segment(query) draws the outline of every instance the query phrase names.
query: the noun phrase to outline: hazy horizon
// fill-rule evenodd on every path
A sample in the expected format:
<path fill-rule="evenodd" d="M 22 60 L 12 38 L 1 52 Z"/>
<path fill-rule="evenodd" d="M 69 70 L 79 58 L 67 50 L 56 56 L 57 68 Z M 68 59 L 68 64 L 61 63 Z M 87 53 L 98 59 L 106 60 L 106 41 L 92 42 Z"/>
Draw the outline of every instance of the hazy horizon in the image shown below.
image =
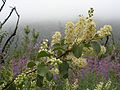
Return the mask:
<path fill-rule="evenodd" d="M 6 16 L 8 15 L 11 9 L 10 6 L 16 6 L 17 9 L 21 17 L 21 22 L 31 21 L 32 22 L 47 21 L 64 20 L 68 20 L 75 19 L 81 14 L 86 16 L 89 8 L 92 7 L 95 9 L 94 16 L 96 18 L 102 19 L 110 21 L 115 19 L 115 20 L 119 19 L 120 21 L 120 12 L 118 11 L 120 7 L 119 2 L 120 4 L 120 1 L 118 0 L 8 0 L 6 2 L 6 4 L 3 10 L 0 14 L 0 21 L 3 21 Z M 15 15 L 12 15 L 11 19 L 15 19 Z M 0 7 L 2 4 L 2 0 L 0 2 Z"/>
<path fill-rule="evenodd" d="M 120 27 L 120 12 L 118 11 L 120 7 L 119 2 L 120 4 L 120 1 L 118 0 L 9 0 L 9 1 L 7 0 L 6 3 L 5 7 L 4 7 L 2 12 L 0 14 L 0 21 L 2 22 L 9 13 L 11 9 L 10 6 L 16 6 L 17 9 L 19 14 L 20 14 L 19 31 L 22 31 L 24 27 L 24 26 L 28 25 L 31 27 L 43 32 L 47 33 L 57 31 L 61 30 L 59 29 L 63 30 L 67 21 L 72 21 L 74 22 L 78 20 L 79 19 L 79 15 L 82 15 L 87 16 L 87 12 L 91 7 L 94 8 L 95 12 L 94 13 L 94 18 L 97 23 L 98 28 L 99 27 L 105 24 L 111 24 L 113 28 L 113 32 L 117 34 L 114 35 L 118 35 L 119 33 L 118 34 Z M 6 28 L 13 30 L 13 25 L 15 25 L 17 17 L 14 13 L 5 25 Z M 0 2 L 0 7 L 2 4 L 2 0 Z"/>

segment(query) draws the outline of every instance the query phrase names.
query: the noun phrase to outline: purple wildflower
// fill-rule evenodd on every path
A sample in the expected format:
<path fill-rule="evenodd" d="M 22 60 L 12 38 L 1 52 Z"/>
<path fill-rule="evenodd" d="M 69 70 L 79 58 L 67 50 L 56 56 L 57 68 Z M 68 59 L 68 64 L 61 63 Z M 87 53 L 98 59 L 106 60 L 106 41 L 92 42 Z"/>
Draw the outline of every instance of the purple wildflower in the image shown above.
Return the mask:
<path fill-rule="evenodd" d="M 27 68 L 26 63 L 27 65 L 27 59 L 26 58 L 22 58 L 18 60 L 16 59 L 12 60 L 12 64 L 13 72 L 14 76 L 16 76 L 26 69 Z"/>
<path fill-rule="evenodd" d="M 105 58 L 101 60 L 95 60 L 95 58 L 89 58 L 91 57 L 87 58 L 88 65 L 84 68 L 80 70 L 81 74 L 81 76 L 80 74 L 81 78 L 85 78 L 85 74 L 86 75 L 89 73 L 96 73 L 97 78 L 99 76 L 100 76 L 104 77 L 106 81 L 107 80 L 111 77 L 110 76 L 111 72 L 114 72 L 114 75 L 120 77 L 120 64 L 119 63 L 110 61 L 109 58 Z"/>
<path fill-rule="evenodd" d="M 53 75 L 54 80 L 56 80 L 56 82 L 59 78 L 59 75 L 55 74 L 56 75 Z"/>

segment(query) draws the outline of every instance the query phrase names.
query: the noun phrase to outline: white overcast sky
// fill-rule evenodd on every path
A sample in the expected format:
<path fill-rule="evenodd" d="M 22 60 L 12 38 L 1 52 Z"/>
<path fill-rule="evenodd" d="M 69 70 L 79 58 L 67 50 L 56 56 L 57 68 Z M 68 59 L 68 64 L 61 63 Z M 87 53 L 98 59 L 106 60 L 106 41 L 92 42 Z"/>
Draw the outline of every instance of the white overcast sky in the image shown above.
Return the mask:
<path fill-rule="evenodd" d="M 87 10 L 91 7 L 93 7 L 95 10 L 94 17 L 99 19 L 101 18 L 107 20 L 119 19 L 120 21 L 120 0 L 7 0 L 5 8 L 4 8 L 2 13 L 0 13 L 0 20 L 2 21 L 7 14 L 8 14 L 10 10 L 9 6 L 16 6 L 17 9 L 21 16 L 21 19 L 24 20 L 31 20 L 36 21 L 36 20 L 40 21 L 49 20 L 57 20 L 64 19 L 77 18 L 79 14 L 87 15 Z M 2 5 L 2 0 L 0 0 L 0 5 Z"/>

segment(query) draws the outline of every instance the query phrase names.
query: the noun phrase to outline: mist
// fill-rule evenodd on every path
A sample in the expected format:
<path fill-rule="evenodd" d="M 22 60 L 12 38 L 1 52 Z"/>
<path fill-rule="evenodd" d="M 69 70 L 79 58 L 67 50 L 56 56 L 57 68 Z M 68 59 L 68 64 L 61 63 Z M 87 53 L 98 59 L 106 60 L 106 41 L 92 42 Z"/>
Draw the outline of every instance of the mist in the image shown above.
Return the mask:
<path fill-rule="evenodd" d="M 48 33 L 52 34 L 54 31 L 64 31 L 65 23 L 68 21 L 72 21 L 74 22 L 78 20 L 79 19 L 79 15 L 82 15 L 87 16 L 87 12 L 89 8 L 93 7 L 95 11 L 94 14 L 94 19 L 95 19 L 98 26 L 98 28 L 105 24 L 111 24 L 113 28 L 114 35 L 117 36 L 119 35 L 120 25 L 120 12 L 118 11 L 120 8 L 120 4 L 119 6 L 120 1 L 118 0 L 7 0 L 6 4 L 3 10 L 0 14 L 0 21 L 2 22 L 9 13 L 11 9 L 10 7 L 12 6 L 13 7 L 15 6 L 20 15 L 19 32 L 21 32 L 26 25 L 28 25 L 32 28 L 34 28 L 39 31 L 41 32 Z M 6 27 L 11 30 L 13 29 L 17 18 L 15 14 L 13 14 L 6 24 L 5 27 Z M 2 1 L 0 1 L 0 5 L 2 5 Z M 46 34 L 45 36 L 47 36 Z"/>
<path fill-rule="evenodd" d="M 119 2 L 120 4 L 120 1 L 118 0 L 7 0 L 5 7 L 3 11 L 0 15 L 0 20 L 3 20 L 5 16 L 9 13 L 10 9 L 11 9 L 10 6 L 14 6 L 16 7 L 18 11 L 21 16 L 21 20 L 24 21 L 38 21 L 57 20 L 72 19 L 76 18 L 77 16 L 81 14 L 82 15 L 87 15 L 87 10 L 91 7 L 95 9 L 94 16 L 96 18 L 100 18 L 106 20 L 120 19 L 120 12 L 118 11 L 120 7 Z M 0 4 L 1 6 L 2 4 L 2 0 Z"/>

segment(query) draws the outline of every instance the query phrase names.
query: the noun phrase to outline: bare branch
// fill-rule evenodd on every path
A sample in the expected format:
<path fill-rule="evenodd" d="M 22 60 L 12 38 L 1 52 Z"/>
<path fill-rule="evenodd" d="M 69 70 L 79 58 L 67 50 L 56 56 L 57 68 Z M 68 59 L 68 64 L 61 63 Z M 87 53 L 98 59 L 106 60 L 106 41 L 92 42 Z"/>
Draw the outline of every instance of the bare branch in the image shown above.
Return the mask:
<path fill-rule="evenodd" d="M 7 0 L 2 0 L 3 4 L 0 8 L 0 13 L 5 5 L 6 1 Z"/>
<path fill-rule="evenodd" d="M 14 9 L 13 7 L 11 11 L 5 20 L 1 23 L 1 27 L 0 28 L 2 28 L 2 27 L 7 21 L 11 16 L 13 12 L 14 11 L 15 11 L 17 15 L 18 16 L 19 16 L 17 12 L 16 12 L 16 8 L 14 6 Z"/>
<path fill-rule="evenodd" d="M 16 35 L 16 32 L 18 28 L 19 20 L 20 16 L 17 11 L 15 7 L 13 8 L 12 9 L 10 13 L 6 19 L 5 22 L 7 21 L 13 12 L 14 10 L 18 18 L 16 24 L 14 31 L 10 36 L 10 38 L 9 36 L 5 43 L 2 49 L 2 52 L 1 53 L 3 54 L 7 45 L 12 38 Z M 4 59 L 2 57 L 1 64 L 4 63 Z"/>
<path fill-rule="evenodd" d="M 15 7 L 13 8 L 12 9 L 10 15 L 7 17 L 9 18 L 14 10 L 15 10 L 16 14 L 18 17 L 17 21 L 13 34 L 9 37 L 5 43 L 5 44 L 2 49 L 2 53 L 3 53 L 8 43 L 11 39 L 13 37 L 16 35 L 16 32 L 18 28 L 18 25 L 20 16 L 17 11 Z M 7 18 L 5 21 L 5 23 L 7 19 L 8 20 Z"/>

